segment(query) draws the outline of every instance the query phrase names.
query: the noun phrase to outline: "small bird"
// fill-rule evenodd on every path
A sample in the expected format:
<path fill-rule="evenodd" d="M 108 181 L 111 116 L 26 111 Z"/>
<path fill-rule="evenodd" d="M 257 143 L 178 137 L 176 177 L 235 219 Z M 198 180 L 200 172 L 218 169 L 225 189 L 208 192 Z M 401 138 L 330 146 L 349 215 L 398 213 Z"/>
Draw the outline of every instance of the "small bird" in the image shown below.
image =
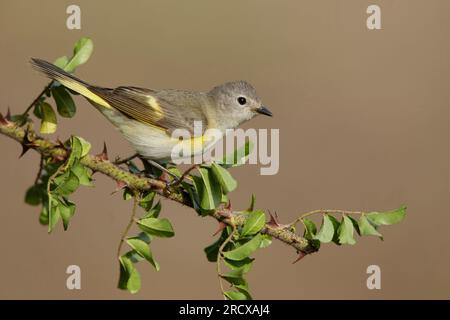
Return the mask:
<path fill-rule="evenodd" d="M 182 143 L 193 144 L 194 140 L 201 142 L 202 148 L 196 150 L 191 156 L 206 150 L 215 143 L 214 139 L 208 139 L 205 135 L 206 129 L 218 129 L 223 136 L 227 129 L 233 129 L 258 114 L 272 116 L 271 112 L 262 104 L 254 89 L 248 82 L 242 81 L 228 82 L 217 86 L 208 92 L 202 92 L 172 89 L 157 90 L 128 86 L 121 86 L 114 89 L 91 85 L 45 60 L 32 58 L 30 63 L 38 70 L 51 79 L 58 82 L 65 87 L 82 95 L 104 115 L 123 135 L 132 145 L 140 157 L 160 163 L 170 162 L 173 147 L 180 143 L 180 139 L 171 136 L 175 129 L 185 129 L 193 136 Z M 195 136 L 196 131 L 194 125 L 199 123 L 202 125 L 201 136 Z"/>

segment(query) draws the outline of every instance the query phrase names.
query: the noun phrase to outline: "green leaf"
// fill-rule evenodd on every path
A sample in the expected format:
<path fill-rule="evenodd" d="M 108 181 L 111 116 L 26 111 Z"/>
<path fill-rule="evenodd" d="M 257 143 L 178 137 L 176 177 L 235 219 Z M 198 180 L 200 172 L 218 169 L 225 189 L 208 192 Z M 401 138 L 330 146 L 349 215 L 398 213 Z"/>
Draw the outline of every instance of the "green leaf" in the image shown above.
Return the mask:
<path fill-rule="evenodd" d="M 246 273 L 250 271 L 254 258 L 250 258 L 248 257 L 246 258 L 238 261 L 226 259 L 223 259 L 224 262 L 230 269 L 235 270 L 240 270 L 244 273 Z M 216 256 L 217 258 L 217 254 L 216 252 Z"/>
<path fill-rule="evenodd" d="M 265 248 L 271 245 L 272 241 L 272 236 L 265 234 L 262 235 L 262 240 L 260 246 L 260 248 Z"/>
<path fill-rule="evenodd" d="M 220 203 L 221 199 L 222 192 L 220 188 L 220 184 L 207 168 L 198 168 L 201 175 L 201 178 L 193 176 L 194 185 L 198 194 L 200 203 L 200 207 L 205 210 L 213 210 L 217 208 Z"/>
<path fill-rule="evenodd" d="M 67 199 L 63 199 L 65 200 L 59 202 L 58 205 L 59 212 L 62 219 L 63 223 L 64 230 L 67 230 L 69 223 L 70 220 L 73 216 L 75 211 L 76 205 L 72 202 Z"/>
<path fill-rule="evenodd" d="M 334 233 L 332 240 L 335 244 L 340 245 L 341 245 L 339 241 L 339 235 L 338 231 L 340 227 L 340 223 L 334 216 L 330 215 L 328 216 L 331 222 L 333 223 Z"/>
<path fill-rule="evenodd" d="M 213 162 L 211 166 L 212 172 L 222 187 L 223 192 L 226 194 L 232 191 L 237 187 L 237 183 L 236 181 L 226 169 L 220 166 Z"/>
<path fill-rule="evenodd" d="M 247 296 L 243 293 L 242 292 L 230 291 L 226 291 L 225 293 L 224 291 L 224 296 L 229 300 L 247 300 Z"/>
<path fill-rule="evenodd" d="M 217 261 L 218 251 L 223 242 L 225 241 L 229 234 L 228 233 L 227 228 L 226 228 L 222 231 L 221 235 L 218 240 L 217 240 L 212 244 L 204 248 L 204 251 L 206 255 L 208 261 L 212 262 L 216 262 Z"/>
<path fill-rule="evenodd" d="M 151 264 L 155 267 L 156 271 L 159 271 L 160 267 L 158 263 L 153 259 L 152 253 L 150 249 L 148 244 L 142 240 L 136 237 L 134 238 L 130 238 L 126 240 L 129 246 L 133 249 L 140 255 L 144 258 Z"/>
<path fill-rule="evenodd" d="M 58 201 L 49 196 L 48 209 L 48 233 L 51 233 L 61 217 L 58 205 Z"/>
<path fill-rule="evenodd" d="M 69 171 L 64 174 L 57 177 L 53 181 L 57 186 L 54 191 L 56 193 L 60 195 L 69 195 L 75 191 L 78 187 L 80 183 L 79 179 L 78 178 L 72 171 Z"/>
<path fill-rule="evenodd" d="M 252 235 L 257 233 L 264 227 L 265 223 L 265 215 L 263 211 L 257 210 L 258 211 L 250 212 L 247 218 L 244 223 L 241 233 L 242 237 Z"/>
<path fill-rule="evenodd" d="M 67 56 L 63 56 L 56 59 L 53 64 L 58 67 L 62 69 L 66 68 L 65 67 L 69 62 L 69 58 Z"/>
<path fill-rule="evenodd" d="M 79 181 L 80 185 L 89 186 L 93 186 L 92 181 L 90 169 L 83 165 L 79 163 L 76 163 L 76 164 L 72 166 L 71 170 L 77 177 Z"/>
<path fill-rule="evenodd" d="M 243 146 L 237 149 L 232 153 L 225 155 L 222 160 L 215 161 L 219 164 L 226 168 L 239 166 L 244 164 L 249 154 L 252 152 L 253 148 L 253 144 L 251 141 L 247 141 Z"/>
<path fill-rule="evenodd" d="M 379 225 L 390 225 L 395 224 L 401 222 L 404 218 L 406 214 L 406 206 L 403 206 L 397 209 L 385 212 L 372 212 L 367 214 L 366 216 L 369 220 L 369 221 L 378 226 Z"/>
<path fill-rule="evenodd" d="M 234 286 L 238 291 L 246 296 L 246 300 L 252 300 L 252 297 L 248 289 L 248 285 L 247 284 L 243 284 L 241 285 L 234 285 Z"/>
<path fill-rule="evenodd" d="M 345 215 L 344 214 L 338 231 L 339 235 L 339 240 L 340 244 L 347 244 L 352 245 L 356 243 L 356 242 L 353 236 L 354 228 L 353 223 L 349 217 Z"/>
<path fill-rule="evenodd" d="M 316 226 L 312 220 L 306 218 L 302 218 L 305 229 L 304 232 L 304 237 L 309 240 L 312 240 L 316 234 L 317 230 Z"/>
<path fill-rule="evenodd" d="M 72 72 L 74 71 L 76 67 L 85 63 L 89 58 L 93 51 L 93 43 L 91 39 L 87 38 L 81 38 L 75 45 L 74 50 L 74 54 L 70 60 L 63 69 L 68 72 Z"/>
<path fill-rule="evenodd" d="M 151 191 L 145 194 L 139 202 L 139 206 L 143 208 L 145 211 L 149 211 L 152 207 L 153 205 L 153 201 L 155 196 L 155 192 Z"/>
<path fill-rule="evenodd" d="M 152 217 L 148 218 L 144 218 L 140 220 L 137 222 L 140 228 L 144 231 L 152 235 L 159 237 L 173 237 L 174 235 L 174 231 L 171 224 L 168 219 L 164 218 L 164 219 L 155 218 Z"/>
<path fill-rule="evenodd" d="M 49 219 L 48 208 L 48 204 L 44 203 L 43 203 L 39 218 L 39 220 L 40 224 L 45 225 L 49 225 Z"/>
<path fill-rule="evenodd" d="M 378 236 L 382 241 L 383 239 L 383 237 L 370 222 L 363 213 L 360 218 L 358 224 L 359 224 L 359 228 L 361 235 L 371 235 Z"/>
<path fill-rule="evenodd" d="M 119 258 L 120 264 L 120 275 L 118 287 L 121 289 L 126 289 L 133 294 L 139 291 L 141 286 L 141 282 L 139 273 L 133 264 L 130 258 L 126 255 Z"/>
<path fill-rule="evenodd" d="M 123 191 L 123 200 L 127 201 L 133 198 L 134 196 L 133 192 L 130 188 L 126 187 L 125 187 Z"/>
<path fill-rule="evenodd" d="M 244 273 L 243 269 L 235 269 L 237 270 L 232 270 L 225 274 L 219 276 L 224 279 L 230 283 L 234 285 L 239 285 L 246 284 L 246 282 L 244 278 L 243 279 Z"/>
<path fill-rule="evenodd" d="M 332 241 L 335 231 L 333 223 L 328 214 L 324 214 L 323 217 L 322 225 L 320 230 L 314 237 L 314 239 L 318 240 L 323 243 L 327 243 L 331 241 Z"/>
<path fill-rule="evenodd" d="M 36 184 L 28 188 L 25 195 L 25 202 L 30 205 L 35 206 L 36 206 L 42 203 L 42 199 L 46 191 L 42 189 L 44 187 L 40 184 Z"/>
<path fill-rule="evenodd" d="M 74 116 L 76 112 L 76 107 L 74 102 L 70 94 L 66 91 L 65 87 L 61 86 L 56 86 L 58 87 L 53 87 L 51 90 L 53 97 L 57 106 L 58 113 L 63 117 L 70 118 Z"/>
<path fill-rule="evenodd" d="M 57 120 L 56 115 L 53 109 L 50 104 L 43 102 L 40 107 L 42 119 L 40 128 L 40 132 L 44 134 L 50 134 L 55 132 L 57 128 Z"/>
<path fill-rule="evenodd" d="M 259 248 L 262 240 L 261 235 L 262 234 L 257 234 L 257 235 L 247 242 L 239 247 L 230 251 L 223 252 L 223 256 L 228 259 L 231 260 L 242 260 L 248 257 L 255 251 Z"/>
<path fill-rule="evenodd" d="M 154 218 L 158 218 L 161 210 L 161 203 L 159 200 L 156 205 L 151 208 L 145 215 L 143 218 L 148 218 L 152 217 Z"/>

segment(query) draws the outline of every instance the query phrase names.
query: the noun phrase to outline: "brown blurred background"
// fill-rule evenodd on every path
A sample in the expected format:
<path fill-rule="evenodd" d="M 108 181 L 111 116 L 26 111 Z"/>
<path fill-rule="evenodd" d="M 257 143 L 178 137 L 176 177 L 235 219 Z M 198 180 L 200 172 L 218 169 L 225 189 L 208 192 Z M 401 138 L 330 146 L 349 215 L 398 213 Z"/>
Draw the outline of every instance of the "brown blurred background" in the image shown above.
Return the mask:
<path fill-rule="evenodd" d="M 337 299 L 450 298 L 450 256 L 448 231 L 450 227 L 450 107 L 450 1 L 379 0 L 325 1 L 132 1 L 117 3 L 109 1 L 9 1 L 0 2 L 0 59 L 1 67 L 0 104 L 3 113 L 9 106 L 14 113 L 22 112 L 48 81 L 29 68 L 28 59 L 33 56 L 53 60 L 62 55 L 70 55 L 74 42 L 83 36 L 92 37 L 96 49 L 89 62 L 76 72 L 86 81 L 105 86 L 132 85 L 155 88 L 169 87 L 204 90 L 227 80 L 246 79 L 254 85 L 265 103 L 275 114 L 275 118 L 258 117 L 244 127 L 280 128 L 280 172 L 274 176 L 260 176 L 258 165 L 232 169 L 240 187 L 231 195 L 235 209 L 247 207 L 252 192 L 257 195 L 257 207 L 277 211 L 282 222 L 289 222 L 303 212 L 319 208 L 385 210 L 408 204 L 408 216 L 402 224 L 382 228 L 384 243 L 373 237 L 358 239 L 355 246 L 324 245 L 320 252 L 291 265 L 296 256 L 292 249 L 279 243 L 258 252 L 249 280 L 255 298 L 268 299 Z M 38 209 L 23 203 L 24 191 L 33 183 L 38 166 L 39 156 L 31 152 L 18 161 L 21 146 L 2 135 L 0 139 L 0 219 L 0 298 L 143 298 L 147 299 L 176 298 L 212 299 L 220 296 L 214 264 L 207 262 L 202 249 L 215 240 L 211 235 L 217 227 L 212 219 L 200 218 L 191 210 L 163 200 L 163 215 L 172 220 L 176 233 L 174 238 L 154 241 L 153 250 L 163 269 L 158 273 L 144 263 L 139 264 L 143 287 L 135 297 L 117 289 L 118 267 L 116 248 L 122 231 L 128 220 L 131 203 L 122 201 L 120 194 L 110 195 L 116 185 L 109 179 L 97 174 L 94 189 L 80 188 L 73 198 L 79 205 L 68 232 L 59 229 L 50 236 L 38 222 Z M 131 154 L 127 143 L 103 117 L 82 98 L 76 97 L 78 112 L 74 120 L 59 119 L 58 136 L 80 135 L 92 143 L 94 152 L 99 152 L 105 140 L 111 156 Z M 366 7 L 371 4 L 379 4 L 382 11 L 382 30 L 370 31 L 366 28 Z M 82 273 L 82 290 L 67 291 L 65 269 L 72 264 L 80 265 Z M 382 273 L 382 290 L 366 289 L 366 267 L 372 264 L 380 265 Z M 66 9 L 69 4 L 81 5 L 82 30 L 66 29 Z"/>

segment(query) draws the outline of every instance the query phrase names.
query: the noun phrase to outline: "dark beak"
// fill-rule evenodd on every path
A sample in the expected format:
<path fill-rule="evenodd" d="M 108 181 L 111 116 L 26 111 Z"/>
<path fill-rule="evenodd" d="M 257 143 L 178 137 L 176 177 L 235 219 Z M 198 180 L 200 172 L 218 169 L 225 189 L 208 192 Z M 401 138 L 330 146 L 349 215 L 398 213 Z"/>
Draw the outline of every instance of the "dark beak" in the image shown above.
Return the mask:
<path fill-rule="evenodd" d="M 261 108 L 256 109 L 256 111 L 257 113 L 272 117 L 273 115 L 271 111 L 267 108 L 263 106 L 259 107 Z"/>

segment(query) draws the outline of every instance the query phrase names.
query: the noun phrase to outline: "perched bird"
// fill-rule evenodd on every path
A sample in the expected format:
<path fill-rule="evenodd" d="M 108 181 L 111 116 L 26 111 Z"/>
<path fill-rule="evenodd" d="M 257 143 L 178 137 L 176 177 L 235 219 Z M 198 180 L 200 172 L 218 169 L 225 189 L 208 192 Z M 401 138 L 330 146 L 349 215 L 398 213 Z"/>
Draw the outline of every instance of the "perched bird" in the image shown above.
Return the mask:
<path fill-rule="evenodd" d="M 188 131 L 192 136 L 181 143 L 192 144 L 199 141 L 202 147 L 195 150 L 190 156 L 203 152 L 217 142 L 210 137 L 206 136 L 207 129 L 217 129 L 223 135 L 227 129 L 233 129 L 258 114 L 272 116 L 271 112 L 263 106 L 255 90 L 248 82 L 242 81 L 228 82 L 215 87 L 208 92 L 202 92 L 171 89 L 157 90 L 126 86 L 122 86 L 112 89 L 91 85 L 66 72 L 60 68 L 46 61 L 38 59 L 31 59 L 32 65 L 51 79 L 58 82 L 65 87 L 82 95 L 104 115 L 124 136 L 131 144 L 141 157 L 161 163 L 170 162 L 173 148 L 180 143 L 180 139 L 171 135 L 177 129 L 182 129 Z M 202 128 L 199 135 L 195 135 L 197 131 L 194 125 L 200 123 Z"/>

